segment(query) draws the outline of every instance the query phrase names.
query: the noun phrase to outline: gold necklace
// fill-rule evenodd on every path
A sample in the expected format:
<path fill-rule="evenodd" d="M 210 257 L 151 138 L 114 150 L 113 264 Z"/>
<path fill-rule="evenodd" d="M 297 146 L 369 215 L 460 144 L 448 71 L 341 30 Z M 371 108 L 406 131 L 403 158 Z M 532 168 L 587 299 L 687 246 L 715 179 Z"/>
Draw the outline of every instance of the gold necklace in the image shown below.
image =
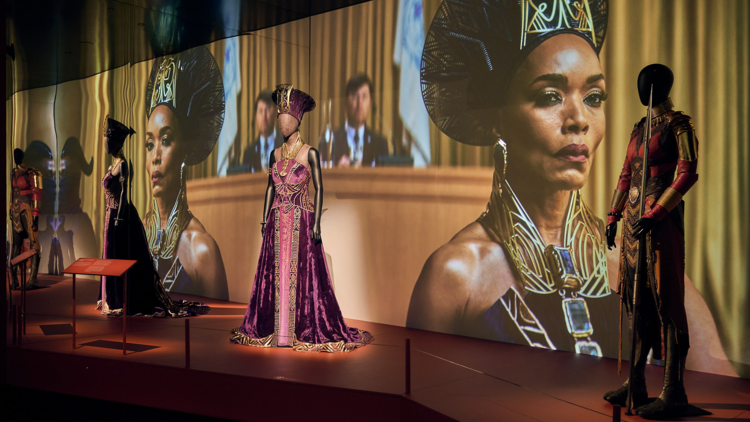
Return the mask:
<path fill-rule="evenodd" d="M 295 158 L 304 143 L 299 132 L 298 131 L 298 136 L 295 142 L 291 151 L 289 152 L 286 141 L 282 146 L 281 155 L 284 160 L 284 164 L 282 169 L 279 173 L 281 177 L 286 177 L 287 173 L 288 160 L 291 158 Z"/>
<path fill-rule="evenodd" d="M 603 230 L 599 225 L 596 218 L 582 201 L 578 191 L 573 191 L 565 218 L 562 248 L 567 249 L 570 256 L 574 277 L 579 283 L 561 283 L 554 274 L 554 268 L 545 243 L 538 230 L 508 183 L 502 180 L 502 196 L 495 199 L 481 219 L 485 225 L 489 226 L 505 247 L 511 262 L 521 276 L 525 289 L 534 293 L 547 294 L 564 290 L 586 297 L 595 298 L 606 296 L 610 293 L 607 274 L 606 251 L 604 241 L 599 237 Z"/>
<path fill-rule="evenodd" d="M 593 328 L 585 298 L 600 298 L 610 294 L 607 273 L 606 249 L 602 237 L 604 226 L 583 203 L 579 191 L 573 191 L 565 218 L 562 247 L 546 245 L 534 223 L 505 179 L 507 152 L 505 143 L 501 140 L 496 146 L 492 193 L 487 210 L 478 220 L 494 240 L 502 245 L 510 264 L 521 279 L 525 290 L 539 294 L 559 293 L 563 298 L 562 303 L 567 329 L 574 339 L 576 352 L 601 356 L 600 346 L 591 339 Z M 525 302 L 523 296 L 515 288 L 511 288 L 509 294 L 500 298 L 509 314 L 530 345 L 555 349 L 545 329 Z"/>
<path fill-rule="evenodd" d="M 145 230 L 150 252 L 158 271 L 159 264 L 159 259 L 171 259 L 175 254 L 179 238 L 182 232 L 193 217 L 188 205 L 186 194 L 185 166 L 183 162 L 180 171 L 181 187 L 179 191 L 174 205 L 167 219 L 165 230 L 160 230 L 161 224 L 160 222 L 162 217 L 159 213 L 157 203 L 155 197 L 152 202 L 152 209 L 146 216 Z"/>

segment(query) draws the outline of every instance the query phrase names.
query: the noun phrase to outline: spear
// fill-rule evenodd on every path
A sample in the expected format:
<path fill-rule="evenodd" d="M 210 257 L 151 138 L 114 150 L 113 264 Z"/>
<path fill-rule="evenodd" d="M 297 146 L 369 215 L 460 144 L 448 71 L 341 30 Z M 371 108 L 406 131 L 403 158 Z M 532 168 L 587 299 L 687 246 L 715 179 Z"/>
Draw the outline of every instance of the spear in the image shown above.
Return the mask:
<path fill-rule="evenodd" d="M 631 341 L 630 368 L 626 406 L 626 415 L 632 415 L 632 391 L 635 361 L 636 339 L 635 340 L 637 323 L 639 300 L 639 286 L 641 283 L 641 270 L 644 266 L 644 254 L 642 254 L 646 247 L 646 236 L 642 236 L 638 242 L 638 250 L 633 291 L 633 324 L 631 328 Z M 648 169 L 648 163 L 649 147 L 651 136 L 652 103 L 653 85 L 651 85 L 651 89 L 645 123 L 646 129 L 643 143 L 644 147 L 642 166 L 642 172 L 639 203 L 639 216 L 643 215 L 645 207 L 646 189 L 647 179 L 649 174 Z"/>

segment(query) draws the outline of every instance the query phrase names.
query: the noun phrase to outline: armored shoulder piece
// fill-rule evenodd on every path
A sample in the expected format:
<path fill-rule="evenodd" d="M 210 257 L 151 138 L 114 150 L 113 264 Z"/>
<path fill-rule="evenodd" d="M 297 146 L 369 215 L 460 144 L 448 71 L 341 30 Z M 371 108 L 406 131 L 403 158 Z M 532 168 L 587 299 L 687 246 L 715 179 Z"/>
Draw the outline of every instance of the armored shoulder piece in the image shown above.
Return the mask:
<path fill-rule="evenodd" d="M 28 170 L 29 178 L 32 185 L 34 187 L 41 189 L 43 188 L 42 183 L 42 176 L 41 172 L 33 168 L 29 167 Z"/>
<path fill-rule="evenodd" d="M 682 112 L 677 111 L 672 114 L 670 121 L 670 125 L 676 137 L 678 145 L 679 156 L 683 161 L 692 162 L 698 159 L 698 140 L 695 134 L 695 129 L 692 123 L 692 119 L 687 115 Z"/>

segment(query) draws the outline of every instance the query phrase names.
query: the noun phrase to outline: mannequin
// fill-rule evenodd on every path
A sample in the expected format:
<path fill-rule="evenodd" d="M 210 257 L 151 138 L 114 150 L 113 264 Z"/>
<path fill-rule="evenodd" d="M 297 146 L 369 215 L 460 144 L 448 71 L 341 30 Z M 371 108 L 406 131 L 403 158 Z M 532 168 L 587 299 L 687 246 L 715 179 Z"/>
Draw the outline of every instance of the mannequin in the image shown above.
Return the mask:
<path fill-rule="evenodd" d="M 128 270 L 127 301 L 127 315 L 164 317 L 191 316 L 209 313 L 210 309 L 207 305 L 201 303 L 172 300 L 166 291 L 151 259 L 144 229 L 136 209 L 132 203 L 129 195 L 132 185 L 132 167 L 125 158 L 123 151 L 123 145 L 128 138 L 135 133 L 133 129 L 107 116 L 103 130 L 104 149 L 114 160 L 102 180 L 105 196 L 105 222 L 102 259 L 125 259 L 138 261 Z M 99 300 L 96 307 L 105 315 L 122 316 L 123 286 L 122 278 L 106 276 L 101 279 Z"/>
<path fill-rule="evenodd" d="M 370 333 L 346 325 L 334 293 L 321 239 L 320 219 L 322 211 L 323 189 L 319 152 L 304 143 L 299 132 L 299 126 L 304 113 L 315 109 L 315 101 L 307 94 L 288 85 L 278 85 L 272 97 L 278 108 L 278 120 L 284 143 L 269 156 L 269 181 L 266 191 L 262 225 L 262 246 L 250 300 L 242 326 L 234 329 L 230 340 L 238 344 L 256 347 L 291 347 L 294 351 L 313 352 L 349 352 L 374 340 Z M 307 192 L 310 178 L 316 188 L 315 204 L 311 202 Z"/>
<path fill-rule="evenodd" d="M 29 238 L 30 247 L 38 252 L 31 259 L 31 273 L 26 285 L 26 290 L 32 290 L 38 288 L 37 276 L 41 250 L 38 238 L 38 218 L 40 211 L 40 202 L 42 195 L 42 174 L 34 168 L 28 167 L 24 164 L 24 153 L 21 149 L 15 148 L 14 153 L 15 167 L 11 175 L 11 183 L 12 189 L 9 216 L 12 226 L 13 245 L 11 258 L 14 258 L 20 254 L 24 239 Z M 16 274 L 17 266 L 12 269 L 12 288 L 17 289 L 19 285 Z"/>
<path fill-rule="evenodd" d="M 619 292 L 632 320 L 633 284 L 635 276 L 635 265 L 639 253 L 644 255 L 644 283 L 639 289 L 640 302 L 636 321 L 632 321 L 631 326 L 635 332 L 634 376 L 617 389 L 609 392 L 603 397 L 610 403 L 624 406 L 627 398 L 628 385 L 632 382 L 634 412 L 645 419 L 664 419 L 678 416 L 689 408 L 682 378 L 689 345 L 687 318 L 684 301 L 684 203 L 681 198 L 697 181 L 698 143 L 690 117 L 681 112 L 672 110 L 673 105 L 669 95 L 674 78 L 670 68 L 660 64 L 653 64 L 644 68 L 639 74 L 637 86 L 641 102 L 646 106 L 653 86 L 653 105 L 646 192 L 639 192 L 644 172 L 642 168 L 646 118 L 641 119 L 632 131 L 624 166 L 614 193 L 606 230 L 607 248 L 616 247 L 615 240 L 618 220 L 625 217 L 620 264 Z M 658 400 L 646 405 L 648 395 L 645 383 L 644 371 L 649 351 L 653 351 L 654 358 L 665 360 L 664 384 Z M 640 194 L 646 194 L 644 213 L 638 216 Z M 645 237 L 646 250 L 639 250 L 637 241 Z M 661 358 L 662 342 L 665 356 Z"/>

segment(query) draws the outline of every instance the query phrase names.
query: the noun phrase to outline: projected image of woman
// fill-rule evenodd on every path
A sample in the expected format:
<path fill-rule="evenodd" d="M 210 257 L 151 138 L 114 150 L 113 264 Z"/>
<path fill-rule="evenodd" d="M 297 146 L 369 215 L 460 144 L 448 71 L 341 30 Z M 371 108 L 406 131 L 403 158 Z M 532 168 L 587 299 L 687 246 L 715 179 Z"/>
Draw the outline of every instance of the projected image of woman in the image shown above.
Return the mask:
<path fill-rule="evenodd" d="M 215 60 L 207 48 L 202 46 L 179 54 L 156 58 L 151 72 L 146 93 L 146 109 L 148 120 L 144 143 L 147 153 L 146 171 L 149 178 L 153 197 L 152 205 L 144 220 L 150 251 L 165 287 L 169 291 L 223 299 L 228 299 L 228 288 L 225 270 L 219 247 L 213 238 L 189 210 L 186 188 L 186 166 L 198 164 L 208 157 L 216 143 L 223 124 L 224 110 L 224 94 L 221 74 Z"/>
<path fill-rule="evenodd" d="M 468 8 L 465 1 L 443 1 L 428 33 L 423 54 L 422 81 L 424 102 L 435 124 L 451 138 L 470 145 L 494 145 L 495 172 L 487 211 L 434 253 L 425 264 L 411 298 L 406 326 L 602 356 L 618 356 L 620 303 L 617 293 L 619 250 L 606 251 L 603 222 L 586 207 L 578 190 L 586 184 L 594 155 L 604 135 L 606 122 L 602 105 L 607 98 L 606 83 L 598 57 L 606 32 L 608 8 L 607 0 L 584 0 L 578 9 L 558 1 L 516 2 L 479 2 Z M 721 348 L 713 319 L 698 291 L 688 282 L 686 301 L 692 334 L 702 338 L 694 343 L 692 368 L 734 375 Z M 560 28 L 550 22 L 567 22 Z"/>

